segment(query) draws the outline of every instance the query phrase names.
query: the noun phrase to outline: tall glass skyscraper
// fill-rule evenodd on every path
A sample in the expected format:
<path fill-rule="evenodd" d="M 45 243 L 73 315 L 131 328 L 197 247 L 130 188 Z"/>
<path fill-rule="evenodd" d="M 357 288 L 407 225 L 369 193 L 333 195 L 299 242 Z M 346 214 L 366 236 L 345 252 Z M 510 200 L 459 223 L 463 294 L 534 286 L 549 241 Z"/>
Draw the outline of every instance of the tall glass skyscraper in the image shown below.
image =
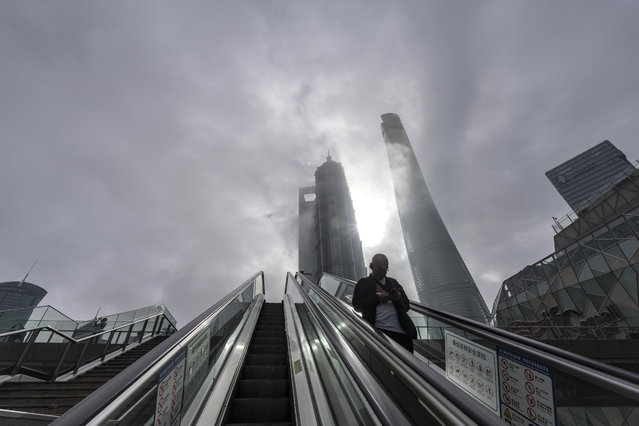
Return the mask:
<path fill-rule="evenodd" d="M 326 162 L 316 169 L 315 176 L 316 187 L 299 188 L 299 267 L 301 271 L 312 274 L 317 281 L 324 272 L 350 279 L 356 280 L 366 275 L 361 244 L 358 231 L 351 197 L 343 168 L 341 164 L 332 160 L 329 154 Z"/>
<path fill-rule="evenodd" d="M 419 300 L 427 306 L 483 322 L 487 322 L 489 318 L 489 311 L 461 256 L 447 230 L 436 207 L 429 191 L 407 135 L 398 115 L 390 113 L 382 115 L 381 127 L 388 153 L 401 225 L 408 256 Z"/>

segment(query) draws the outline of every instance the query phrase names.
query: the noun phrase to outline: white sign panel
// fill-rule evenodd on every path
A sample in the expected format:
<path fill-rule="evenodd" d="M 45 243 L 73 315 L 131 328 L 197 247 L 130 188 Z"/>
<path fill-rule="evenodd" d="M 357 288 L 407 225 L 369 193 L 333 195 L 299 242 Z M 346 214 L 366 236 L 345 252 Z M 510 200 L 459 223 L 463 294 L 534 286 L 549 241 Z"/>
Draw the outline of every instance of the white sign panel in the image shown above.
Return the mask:
<path fill-rule="evenodd" d="M 187 408 L 199 390 L 206 377 L 208 370 L 210 331 L 210 326 L 199 332 L 197 336 L 188 345 L 188 353 L 186 359 L 186 374 L 184 388 L 184 407 Z"/>
<path fill-rule="evenodd" d="M 158 382 L 154 426 L 170 426 L 179 425 L 183 391 L 186 354 L 186 347 L 172 359 L 158 374 Z"/>
<path fill-rule="evenodd" d="M 445 330 L 446 374 L 447 378 L 461 388 L 498 414 L 497 397 L 497 375 L 496 352 L 451 332 Z"/>
<path fill-rule="evenodd" d="M 554 426 L 556 422 L 556 413 L 554 393 L 553 372 L 551 367 L 511 351 L 498 347 L 499 379 L 500 385 L 501 417 L 508 423 L 514 425 L 525 425 Z"/>

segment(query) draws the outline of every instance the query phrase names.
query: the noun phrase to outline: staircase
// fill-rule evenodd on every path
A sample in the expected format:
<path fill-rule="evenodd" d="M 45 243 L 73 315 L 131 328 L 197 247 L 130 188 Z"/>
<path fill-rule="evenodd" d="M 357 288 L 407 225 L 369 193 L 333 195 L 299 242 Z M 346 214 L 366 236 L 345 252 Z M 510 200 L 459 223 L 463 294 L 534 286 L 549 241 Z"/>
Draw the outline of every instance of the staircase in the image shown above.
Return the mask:
<path fill-rule="evenodd" d="M 5 382 L 0 385 L 0 409 L 4 409 L 59 416 L 79 402 L 164 340 L 167 336 L 157 336 L 73 379 L 65 382 Z M 1 417 L 0 424 L 4 424 Z"/>
<path fill-rule="evenodd" d="M 286 339 L 283 307 L 282 303 L 264 303 L 255 329 L 235 391 L 235 395 L 230 403 L 226 421 L 226 425 L 241 426 L 269 423 L 280 426 L 293 425 L 291 387 L 289 378 L 288 355 Z"/>

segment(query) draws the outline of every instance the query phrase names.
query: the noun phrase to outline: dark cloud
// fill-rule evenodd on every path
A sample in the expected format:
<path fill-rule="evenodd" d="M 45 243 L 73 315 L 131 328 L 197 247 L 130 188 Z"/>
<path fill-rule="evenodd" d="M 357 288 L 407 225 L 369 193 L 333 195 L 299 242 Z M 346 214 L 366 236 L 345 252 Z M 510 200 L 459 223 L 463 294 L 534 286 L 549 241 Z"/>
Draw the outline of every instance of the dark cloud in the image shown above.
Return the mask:
<path fill-rule="evenodd" d="M 45 301 L 77 319 L 92 317 L 99 305 L 105 314 L 163 301 L 183 324 L 260 269 L 266 271 L 268 299 L 280 301 L 285 274 L 297 266 L 297 187 L 312 185 L 314 172 L 329 153 L 344 165 L 356 208 L 367 259 L 377 252 L 389 253 L 392 274 L 404 282 L 411 281 L 397 216 L 390 173 L 379 125 L 382 113 L 395 112 L 401 115 L 436 204 L 490 307 L 501 281 L 552 252 L 551 218 L 569 210 L 544 176 L 545 171 L 605 139 L 610 139 L 634 161 L 639 107 L 637 6 L 631 2 L 506 3 L 502 2 L 405 2 L 400 6 L 383 2 L 336 2 L 309 4 L 274 1 L 230 3 L 118 2 L 1 2 L 0 7 L 0 142 L 0 233 L 4 239 L 0 260 L 1 280 L 20 279 L 36 257 L 39 261 L 30 278 L 50 291 Z"/>

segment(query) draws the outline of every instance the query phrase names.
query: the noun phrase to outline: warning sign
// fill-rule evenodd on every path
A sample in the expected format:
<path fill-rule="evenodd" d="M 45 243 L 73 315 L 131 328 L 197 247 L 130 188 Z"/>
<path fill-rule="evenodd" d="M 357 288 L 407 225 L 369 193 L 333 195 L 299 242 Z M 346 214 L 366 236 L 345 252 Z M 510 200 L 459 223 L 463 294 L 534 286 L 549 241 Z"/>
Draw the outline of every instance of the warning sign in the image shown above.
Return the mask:
<path fill-rule="evenodd" d="M 457 335 L 449 331 L 445 331 L 446 371 L 447 378 L 484 404 L 498 415 L 497 396 L 497 374 L 496 355 L 495 351 L 482 346 L 472 341 Z"/>
<path fill-rule="evenodd" d="M 181 351 L 158 373 L 158 380 L 154 426 L 178 425 L 180 421 L 180 414 L 182 406 L 182 400 L 184 380 L 186 352 L 186 348 Z"/>
<path fill-rule="evenodd" d="M 199 332 L 197 336 L 188 344 L 188 353 L 186 359 L 186 372 L 185 377 L 183 402 L 184 408 L 188 408 L 191 402 L 199 390 L 206 377 L 208 372 L 208 368 L 210 333 L 210 326 Z"/>
<path fill-rule="evenodd" d="M 499 371 L 499 389 L 501 405 L 501 416 L 507 423 L 515 425 L 525 425 L 554 426 L 556 422 L 556 412 L 554 392 L 554 375 L 551 367 L 506 349 L 497 348 Z"/>

